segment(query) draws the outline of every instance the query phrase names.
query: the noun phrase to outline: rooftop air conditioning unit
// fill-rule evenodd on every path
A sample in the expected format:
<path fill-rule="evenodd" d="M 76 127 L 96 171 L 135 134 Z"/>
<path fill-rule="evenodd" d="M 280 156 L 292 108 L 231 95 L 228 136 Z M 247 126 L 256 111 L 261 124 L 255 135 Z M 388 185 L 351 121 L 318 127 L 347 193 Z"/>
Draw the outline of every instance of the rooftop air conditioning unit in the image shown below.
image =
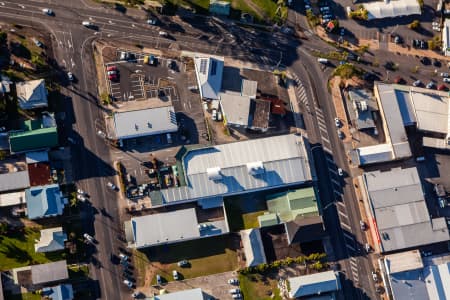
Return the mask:
<path fill-rule="evenodd" d="M 256 175 L 263 174 L 265 171 L 263 164 L 261 161 L 257 161 L 257 162 L 248 163 L 246 164 L 248 173 L 251 175 L 255 176 Z"/>
<path fill-rule="evenodd" d="M 361 101 L 360 104 L 360 110 L 363 111 L 367 111 L 368 108 L 367 101 Z"/>
<path fill-rule="evenodd" d="M 223 179 L 222 178 L 221 172 L 220 174 L 221 168 L 219 167 L 215 167 L 211 168 L 207 168 L 208 179 L 211 180 L 215 181 Z"/>

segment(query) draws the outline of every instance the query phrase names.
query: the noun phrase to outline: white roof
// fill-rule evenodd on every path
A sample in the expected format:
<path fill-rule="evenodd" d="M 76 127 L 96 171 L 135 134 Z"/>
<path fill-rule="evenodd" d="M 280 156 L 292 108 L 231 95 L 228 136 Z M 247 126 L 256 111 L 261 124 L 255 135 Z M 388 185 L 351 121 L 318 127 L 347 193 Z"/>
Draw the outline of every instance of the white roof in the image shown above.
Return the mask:
<path fill-rule="evenodd" d="M 393 274 L 397 273 L 411 270 L 422 269 L 424 266 L 422 259 L 421 254 L 419 250 L 414 250 L 388 255 L 384 258 L 388 274 Z"/>
<path fill-rule="evenodd" d="M 65 248 L 64 242 L 67 241 L 67 236 L 63 231 L 62 227 L 56 227 L 54 228 L 44 229 L 40 231 L 41 235 L 39 240 L 35 243 L 35 252 L 48 252 L 62 250 Z"/>
<path fill-rule="evenodd" d="M 155 214 L 132 218 L 131 222 L 135 244 L 136 248 L 145 247 L 161 244 L 191 239 L 200 237 L 200 232 L 198 228 L 198 223 L 195 208 L 188 209 L 178 210 L 170 212 Z"/>
<path fill-rule="evenodd" d="M 174 132 L 178 130 L 175 112 L 173 106 L 168 106 L 164 107 L 154 108 L 141 110 L 122 112 L 117 112 L 114 114 L 115 138 L 119 139 L 123 139 L 139 137 L 153 135 L 157 134 Z"/>
<path fill-rule="evenodd" d="M 419 130 L 439 133 L 447 135 L 449 128 L 449 107 L 448 94 L 424 92 L 420 91 L 411 91 L 410 96 L 411 104 L 416 117 L 417 127 Z"/>
<path fill-rule="evenodd" d="M 339 278 L 337 274 L 333 271 L 328 271 L 326 272 L 316 273 L 314 274 L 295 277 L 288 278 L 290 288 L 289 295 L 292 298 L 294 298 L 306 296 L 323 294 L 323 293 L 336 291 L 341 289 Z"/>
<path fill-rule="evenodd" d="M 241 230 L 240 233 L 245 255 L 246 259 L 246 263 L 247 267 L 251 266 L 255 266 L 261 264 L 266 263 L 266 257 L 259 228 L 253 229 Z"/>
<path fill-rule="evenodd" d="M 257 90 L 257 81 L 254 81 L 246 79 L 242 79 L 241 88 L 241 93 L 243 96 L 247 96 L 251 98 L 251 99 L 255 99 L 256 98 Z"/>
<path fill-rule="evenodd" d="M 17 192 L 14 192 L 10 193 L 0 194 L 0 207 L 17 205 L 25 203 L 25 191 L 21 191 Z"/>
<path fill-rule="evenodd" d="M 0 174 L 0 192 L 12 191 L 17 190 L 22 190 L 26 188 L 30 187 L 30 183 L 28 170 L 24 170 L 26 171 L 9 172 L 9 173 Z"/>
<path fill-rule="evenodd" d="M 202 291 L 201 288 L 194 288 L 196 289 L 178 291 L 176 292 L 172 292 L 165 294 L 161 295 L 157 295 L 152 298 L 154 300 L 181 300 L 179 299 L 186 300 L 204 300 L 204 296 Z"/>
<path fill-rule="evenodd" d="M 357 151 L 360 165 L 364 165 L 385 162 L 393 160 L 395 157 L 393 151 L 392 144 L 388 143 L 383 144 L 368 146 L 357 148 Z"/>
<path fill-rule="evenodd" d="M 450 56 L 450 19 L 445 19 L 442 34 L 443 49 L 444 53 L 446 56 Z"/>
<path fill-rule="evenodd" d="M 200 93 L 201 98 L 210 99 L 219 99 L 219 93 L 221 89 L 224 63 L 223 57 L 202 56 L 194 57 L 194 62 Z"/>
<path fill-rule="evenodd" d="M 368 3 L 363 4 L 368 12 L 368 20 L 375 19 L 405 16 L 418 14 L 419 16 L 421 13 L 421 9 L 419 4 L 417 0 L 395 0 L 389 1 L 380 1 Z"/>
<path fill-rule="evenodd" d="M 240 94 L 236 94 L 229 92 L 224 93 L 219 93 L 220 103 L 226 122 L 232 125 L 245 126 L 245 127 L 249 126 L 250 120 L 250 111 L 251 99 L 247 96 L 241 96 Z"/>
<path fill-rule="evenodd" d="M 194 200 L 216 196 L 221 196 L 290 185 L 302 183 L 312 180 L 313 175 L 309 165 L 309 159 L 303 138 L 292 134 L 283 135 L 226 144 L 205 148 L 197 149 L 187 152 L 183 159 L 183 164 L 187 181 L 187 186 L 161 190 L 164 203 L 179 201 Z M 254 175 L 248 172 L 247 163 L 262 162 L 264 172 Z M 210 174 L 215 176 L 217 172 L 212 173 L 213 168 L 220 168 L 220 180 L 210 178 Z M 208 175 L 208 169 L 212 169 Z"/>
<path fill-rule="evenodd" d="M 16 85 L 17 96 L 19 105 L 22 109 L 32 109 L 44 107 L 47 107 L 48 103 L 47 96 L 47 92 L 45 86 L 45 82 L 42 78 L 38 80 L 34 80 L 23 82 L 18 82 Z"/>
<path fill-rule="evenodd" d="M 62 260 L 60 261 L 43 264 L 33 265 L 29 268 L 31 268 L 32 280 L 33 284 L 37 284 L 46 283 L 57 281 L 64 280 L 68 278 L 68 272 L 66 260 Z"/>

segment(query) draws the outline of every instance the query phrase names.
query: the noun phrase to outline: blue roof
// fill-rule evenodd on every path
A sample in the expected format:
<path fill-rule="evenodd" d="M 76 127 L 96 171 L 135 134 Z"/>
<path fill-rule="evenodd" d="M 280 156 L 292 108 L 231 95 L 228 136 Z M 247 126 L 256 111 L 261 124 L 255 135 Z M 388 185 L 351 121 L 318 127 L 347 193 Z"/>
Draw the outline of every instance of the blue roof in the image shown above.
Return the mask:
<path fill-rule="evenodd" d="M 25 190 L 25 196 L 27 205 L 28 215 L 29 219 L 33 219 L 46 217 L 58 215 L 61 215 L 63 210 L 64 206 L 67 202 L 64 198 L 63 200 L 58 184 L 51 184 L 53 185 L 39 186 L 30 188 Z"/>
<path fill-rule="evenodd" d="M 49 287 L 43 288 L 43 295 L 48 297 L 53 300 L 72 300 L 74 296 L 73 295 L 73 289 L 71 284 L 63 284 L 65 285 L 60 285 L 53 287 Z"/>

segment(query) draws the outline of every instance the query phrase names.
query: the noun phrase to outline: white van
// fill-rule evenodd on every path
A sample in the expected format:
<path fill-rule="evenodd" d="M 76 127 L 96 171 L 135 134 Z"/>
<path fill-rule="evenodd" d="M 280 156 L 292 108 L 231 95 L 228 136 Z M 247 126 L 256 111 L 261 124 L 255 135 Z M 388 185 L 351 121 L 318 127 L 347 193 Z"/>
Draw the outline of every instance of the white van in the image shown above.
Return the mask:
<path fill-rule="evenodd" d="M 416 162 L 422 162 L 426 160 L 424 156 L 420 156 L 416 158 Z"/>
<path fill-rule="evenodd" d="M 319 63 L 326 64 L 328 63 L 328 59 L 324 58 L 318 58 L 317 60 Z"/>

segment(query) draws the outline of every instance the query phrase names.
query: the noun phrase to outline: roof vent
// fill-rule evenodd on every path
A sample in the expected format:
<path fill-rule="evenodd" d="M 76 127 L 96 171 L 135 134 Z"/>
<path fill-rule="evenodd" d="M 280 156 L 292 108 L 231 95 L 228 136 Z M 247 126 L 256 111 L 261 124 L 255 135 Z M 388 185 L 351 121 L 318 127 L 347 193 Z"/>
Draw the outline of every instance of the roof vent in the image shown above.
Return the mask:
<path fill-rule="evenodd" d="M 211 180 L 215 181 L 223 179 L 222 178 L 221 172 L 220 174 L 221 168 L 219 167 L 215 167 L 211 168 L 207 168 L 208 179 Z"/>
<path fill-rule="evenodd" d="M 256 161 L 258 162 L 254 162 L 248 163 L 246 164 L 248 173 L 251 175 L 255 176 L 256 175 L 263 174 L 265 171 L 262 161 Z"/>
<path fill-rule="evenodd" d="M 147 122 L 147 124 L 148 128 L 152 128 L 152 124 L 149 122 Z"/>
<path fill-rule="evenodd" d="M 135 126 L 135 130 L 138 131 L 139 127 L 136 123 Z"/>

